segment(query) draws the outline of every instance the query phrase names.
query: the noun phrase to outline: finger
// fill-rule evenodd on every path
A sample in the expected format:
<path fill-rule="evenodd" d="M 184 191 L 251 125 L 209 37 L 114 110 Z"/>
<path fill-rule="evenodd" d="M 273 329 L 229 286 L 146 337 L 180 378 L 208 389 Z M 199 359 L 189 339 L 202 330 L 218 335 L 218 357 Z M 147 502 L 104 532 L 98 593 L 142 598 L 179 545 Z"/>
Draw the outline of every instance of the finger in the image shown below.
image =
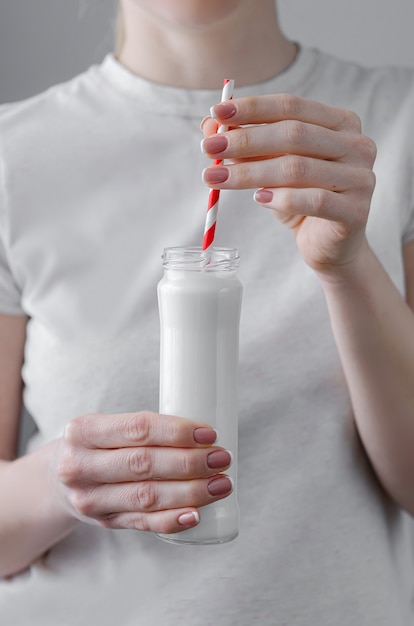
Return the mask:
<path fill-rule="evenodd" d="M 219 126 L 219 124 L 212 117 L 208 116 L 204 117 L 202 121 L 201 120 L 200 128 L 203 133 L 205 137 L 216 134 L 218 130 Z"/>
<path fill-rule="evenodd" d="M 199 523 L 201 516 L 197 509 L 183 508 L 185 509 L 174 509 L 166 511 L 160 511 L 148 513 L 127 513 L 115 514 L 101 521 L 101 525 L 106 528 L 115 529 L 125 529 L 154 532 L 152 533 L 170 534 L 177 533 L 195 526 Z"/>
<path fill-rule="evenodd" d="M 281 188 L 273 189 L 260 189 L 254 195 L 254 199 L 265 207 L 275 211 L 281 221 L 292 228 L 296 227 L 300 221 L 304 216 L 309 216 L 322 218 L 337 221 L 341 219 L 342 221 L 351 220 L 358 212 L 355 207 L 355 203 L 350 203 L 347 195 L 319 188 L 303 189 Z"/>
<path fill-rule="evenodd" d="M 215 105 L 211 110 L 215 120 L 221 124 L 241 125 L 252 124 L 266 124 L 283 120 L 297 120 L 335 130 L 348 130 L 361 131 L 361 121 L 356 113 L 337 107 L 320 103 L 316 101 L 299 97 L 291 94 L 275 94 L 255 97 L 243 97 Z"/>
<path fill-rule="evenodd" d="M 260 161 L 243 162 L 224 165 L 216 165 L 206 168 L 203 172 L 203 181 L 212 188 L 223 189 L 245 189 L 263 187 L 288 187 L 305 188 L 314 187 L 328 189 L 332 191 L 346 191 L 350 189 L 364 189 L 372 173 L 370 169 L 353 167 L 347 164 L 294 155 L 284 155 L 279 157 Z"/>
<path fill-rule="evenodd" d="M 360 165 L 372 166 L 375 159 L 375 145 L 371 140 L 358 133 L 341 133 L 312 124 L 291 120 L 270 124 L 236 129 L 229 132 L 213 136 L 206 137 L 201 144 L 202 151 L 211 158 L 230 159 L 242 159 L 261 156 L 279 156 L 285 154 L 293 154 L 313 157 L 321 159 L 334 160 Z"/>
<path fill-rule="evenodd" d="M 119 483 L 114 485 L 104 484 L 93 489 L 89 489 L 73 491 L 69 496 L 71 504 L 79 514 L 96 519 L 101 519 L 114 513 L 129 512 L 138 512 L 143 513 L 185 507 L 200 507 L 228 496 L 232 490 L 232 480 L 225 475 L 220 474 L 212 477 L 185 481 L 170 481 L 152 480 L 128 483 Z"/>
<path fill-rule="evenodd" d="M 178 448 L 157 446 L 153 447 L 142 446 L 138 447 L 88 451 L 85 455 L 76 451 L 66 457 L 64 470 L 60 469 L 60 478 L 64 484 L 71 487 L 88 483 L 117 483 L 152 479 L 185 480 L 213 475 L 226 469 L 232 464 L 232 454 L 220 447 L 202 448 Z"/>
<path fill-rule="evenodd" d="M 216 135 L 220 126 L 213 118 L 209 117 L 204 117 L 200 125 L 200 128 L 203 133 L 204 137 L 208 137 L 211 136 Z M 237 127 L 232 126 L 228 126 L 229 131 L 230 130 Z"/>
<path fill-rule="evenodd" d="M 93 414 L 75 418 L 66 426 L 64 434 L 64 441 L 74 446 L 79 446 L 89 448 L 115 448 L 152 445 L 180 447 L 209 446 L 217 439 L 217 433 L 206 424 L 185 418 L 163 415 L 147 411 L 110 415 L 106 414 Z"/>

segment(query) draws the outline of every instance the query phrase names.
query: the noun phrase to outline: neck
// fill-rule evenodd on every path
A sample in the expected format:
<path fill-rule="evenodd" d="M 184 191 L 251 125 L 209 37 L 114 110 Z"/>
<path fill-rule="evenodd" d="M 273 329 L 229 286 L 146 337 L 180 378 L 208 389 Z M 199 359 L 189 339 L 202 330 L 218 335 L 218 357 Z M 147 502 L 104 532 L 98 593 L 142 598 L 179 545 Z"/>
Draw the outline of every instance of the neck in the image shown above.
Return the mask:
<path fill-rule="evenodd" d="M 237 10 L 223 18 L 200 24 L 186 24 L 168 21 L 151 12 L 144 10 L 131 0 L 123 0 L 123 41 L 117 56 L 120 62 L 137 75 L 157 83 L 179 87 L 196 89 L 201 88 L 214 89 L 222 83 L 223 77 L 233 78 L 238 86 L 253 84 L 273 77 L 284 70 L 293 60 L 296 54 L 296 46 L 283 35 L 279 27 L 274 0 L 258 0 L 241 2 Z"/>

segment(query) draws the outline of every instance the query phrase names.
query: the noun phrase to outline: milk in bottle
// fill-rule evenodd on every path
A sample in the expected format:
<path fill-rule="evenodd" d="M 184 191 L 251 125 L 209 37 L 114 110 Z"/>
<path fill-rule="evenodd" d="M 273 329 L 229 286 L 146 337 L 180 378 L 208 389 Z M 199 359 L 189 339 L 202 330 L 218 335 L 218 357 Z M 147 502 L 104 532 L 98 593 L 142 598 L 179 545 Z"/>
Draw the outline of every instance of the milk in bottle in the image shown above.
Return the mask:
<path fill-rule="evenodd" d="M 201 520 L 198 526 L 176 534 L 158 536 L 174 543 L 205 544 L 226 542 L 235 538 L 238 533 L 238 516 L 237 495 L 238 373 L 239 323 L 241 306 L 242 286 L 236 274 L 239 256 L 236 250 L 228 248 L 213 248 L 203 252 L 200 248 L 166 248 L 163 255 L 164 275 L 158 286 L 161 340 L 160 359 L 160 413 L 197 419 L 210 425 L 218 431 L 217 444 L 233 452 L 233 462 L 227 473 L 234 481 L 234 490 L 229 497 L 199 509 Z"/>

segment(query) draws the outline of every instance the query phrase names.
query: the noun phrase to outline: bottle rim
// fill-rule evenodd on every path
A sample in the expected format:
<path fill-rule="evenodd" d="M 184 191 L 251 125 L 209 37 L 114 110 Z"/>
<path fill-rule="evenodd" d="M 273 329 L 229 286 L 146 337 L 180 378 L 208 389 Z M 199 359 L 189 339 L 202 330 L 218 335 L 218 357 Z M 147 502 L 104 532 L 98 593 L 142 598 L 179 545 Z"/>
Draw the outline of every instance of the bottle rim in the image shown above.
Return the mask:
<path fill-rule="evenodd" d="M 225 271 L 237 269 L 239 262 L 239 253 L 236 248 L 224 247 L 213 247 L 203 250 L 201 246 L 177 246 L 173 247 L 168 247 L 164 249 L 162 256 L 163 265 L 164 269 L 170 269 L 192 271 Z"/>

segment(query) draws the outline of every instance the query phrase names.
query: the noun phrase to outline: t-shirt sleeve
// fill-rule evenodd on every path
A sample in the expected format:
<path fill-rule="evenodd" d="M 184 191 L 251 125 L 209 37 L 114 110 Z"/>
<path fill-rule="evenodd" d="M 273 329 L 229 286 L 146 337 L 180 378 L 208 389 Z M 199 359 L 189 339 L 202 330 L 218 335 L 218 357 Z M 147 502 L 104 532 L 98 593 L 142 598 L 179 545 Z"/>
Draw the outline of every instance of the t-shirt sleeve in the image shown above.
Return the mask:
<path fill-rule="evenodd" d="M 0 179 L 0 313 L 23 315 L 24 313 L 21 304 L 21 294 L 13 275 L 8 258 L 6 240 L 6 226 L 5 203 L 5 197 L 4 180 Z"/>
<path fill-rule="evenodd" d="M 411 197 L 411 201 L 408 208 L 409 208 L 406 221 L 404 226 L 402 238 L 403 246 L 410 242 L 414 241 L 414 158 L 413 160 L 412 182 Z"/>
<path fill-rule="evenodd" d="M 414 114 L 414 72 L 412 75 L 412 86 L 409 110 L 409 123 L 406 130 L 407 136 L 407 143 L 409 147 L 409 151 L 406 163 L 407 171 L 407 179 L 411 181 L 408 194 L 407 208 L 403 225 L 402 240 L 403 246 L 414 241 Z"/>
<path fill-rule="evenodd" d="M 14 280 L 7 261 L 7 257 L 4 246 L 2 233 L 0 227 L 0 313 L 15 314 L 19 315 L 24 314 L 21 304 L 21 295 Z"/>

